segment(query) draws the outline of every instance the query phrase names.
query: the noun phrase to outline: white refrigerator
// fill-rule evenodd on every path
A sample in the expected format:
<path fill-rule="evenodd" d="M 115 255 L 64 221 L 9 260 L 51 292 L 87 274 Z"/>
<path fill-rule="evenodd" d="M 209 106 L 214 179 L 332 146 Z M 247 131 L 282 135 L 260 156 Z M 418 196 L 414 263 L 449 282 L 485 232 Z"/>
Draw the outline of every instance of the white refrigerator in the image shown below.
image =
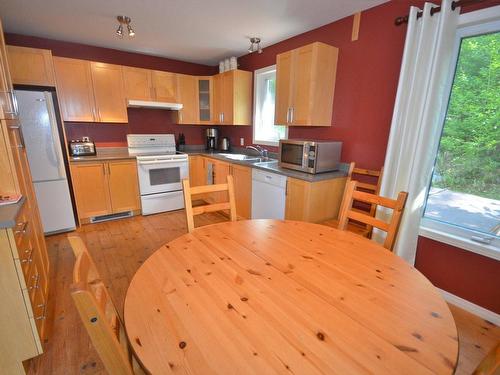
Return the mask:
<path fill-rule="evenodd" d="M 75 220 L 65 167 L 54 106 L 53 97 L 51 92 L 15 90 L 19 109 L 19 116 L 32 178 L 44 231 L 47 234 L 70 231 L 75 229 Z"/>

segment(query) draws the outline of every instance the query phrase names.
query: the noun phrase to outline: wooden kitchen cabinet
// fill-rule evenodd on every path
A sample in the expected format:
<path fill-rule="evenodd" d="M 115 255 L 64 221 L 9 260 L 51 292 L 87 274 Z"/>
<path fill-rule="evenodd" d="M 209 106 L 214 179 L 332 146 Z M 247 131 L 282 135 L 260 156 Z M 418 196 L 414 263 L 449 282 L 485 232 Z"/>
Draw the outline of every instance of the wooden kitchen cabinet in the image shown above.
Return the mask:
<path fill-rule="evenodd" d="M 164 102 L 177 103 L 178 101 L 177 78 L 177 74 L 169 72 L 159 71 L 154 70 L 152 73 L 152 77 L 154 92 L 154 97 L 156 101 Z"/>
<path fill-rule="evenodd" d="M 277 55 L 276 101 L 275 114 L 275 124 L 293 126 L 331 126 L 334 93 L 338 54 L 338 48 L 319 42 L 314 43 Z"/>
<path fill-rule="evenodd" d="M 57 84 L 58 97 L 61 104 L 62 114 L 64 121 L 86 122 L 98 122 L 95 113 L 95 106 L 90 65 L 89 61 L 59 57 L 53 57 Z"/>
<path fill-rule="evenodd" d="M 178 88 L 178 101 L 183 105 L 182 109 L 178 111 L 178 124 L 196 124 L 199 122 L 198 113 L 198 80 L 196 76 L 177 74 Z"/>
<path fill-rule="evenodd" d="M 312 222 L 321 222 L 329 219 L 333 219 L 337 218 L 339 211 L 347 178 L 345 177 L 319 181 L 315 182 L 309 182 L 289 177 L 287 181 L 285 219 Z"/>
<path fill-rule="evenodd" d="M 4 120 L 0 120 L 0 192 L 5 193 L 23 194 L 23 198 L 13 226 L 0 231 L 0 298 L 4 307 L 0 311 L 0 361 L 3 373 L 24 374 L 24 368 L 22 362 L 43 352 L 42 343 L 47 335 L 45 331 L 47 299 L 49 284 L 49 263 L 43 231 L 29 166 L 18 120 Z"/>
<path fill-rule="evenodd" d="M 51 51 L 46 49 L 31 48 L 25 47 L 13 46 L 7 45 L 7 52 L 11 77 L 14 84 L 32 85 L 39 86 L 48 86 L 55 87 L 55 82 L 53 60 Z"/>
<path fill-rule="evenodd" d="M 198 76 L 197 79 L 197 95 L 198 123 L 200 124 L 212 124 L 213 116 L 213 77 L 209 76 Z"/>
<path fill-rule="evenodd" d="M 122 66 L 76 59 L 53 57 L 58 91 L 62 109 L 63 121 L 88 122 L 124 123 L 128 120 L 122 70 Z"/>
<path fill-rule="evenodd" d="M 231 164 L 231 174 L 233 177 L 235 194 L 236 212 L 238 217 L 246 219 L 251 219 L 251 210 L 252 188 L 252 172 L 250 167 L 243 166 L 236 164 Z"/>
<path fill-rule="evenodd" d="M 214 99 L 213 104 L 214 108 L 213 123 L 220 125 L 251 125 L 252 117 L 252 73 L 240 70 L 233 70 L 215 75 L 213 79 L 214 87 Z"/>
<path fill-rule="evenodd" d="M 127 108 L 125 96 L 122 71 L 122 67 L 119 65 L 91 62 L 91 72 L 93 87 L 97 120 L 98 122 L 113 123 L 124 123 L 128 122 Z"/>
<path fill-rule="evenodd" d="M 147 101 L 154 100 L 154 96 L 152 80 L 152 71 L 148 69 L 137 68 L 124 66 L 123 68 L 123 72 L 125 91 L 125 95 L 126 99 L 131 100 L 142 100 Z"/>
<path fill-rule="evenodd" d="M 12 80 L 10 75 L 7 52 L 5 42 L 2 25 L 0 20 L 0 119 L 14 119 L 18 116 L 17 106 L 14 97 Z"/>
<path fill-rule="evenodd" d="M 189 172 L 190 178 L 189 176 L 191 186 L 200 186 L 207 185 L 207 174 L 205 164 L 205 158 L 200 155 L 189 155 Z"/>
<path fill-rule="evenodd" d="M 140 209 L 140 204 L 136 161 L 129 160 L 122 160 L 120 161 L 98 162 L 76 162 L 71 164 L 71 172 L 73 188 L 77 206 L 78 215 L 82 222 L 86 222 L 93 217 L 129 211 L 135 211 Z"/>
<path fill-rule="evenodd" d="M 108 214 L 112 211 L 108 184 L 107 163 L 100 162 L 94 163 L 75 163 L 71 164 L 71 173 L 73 189 L 76 201 L 78 216 L 81 219 Z"/>
<path fill-rule="evenodd" d="M 122 161 L 116 161 L 107 163 L 110 200 L 113 213 L 140 210 L 140 196 L 138 183 L 137 166 L 136 162 L 132 160 L 126 160 Z"/>

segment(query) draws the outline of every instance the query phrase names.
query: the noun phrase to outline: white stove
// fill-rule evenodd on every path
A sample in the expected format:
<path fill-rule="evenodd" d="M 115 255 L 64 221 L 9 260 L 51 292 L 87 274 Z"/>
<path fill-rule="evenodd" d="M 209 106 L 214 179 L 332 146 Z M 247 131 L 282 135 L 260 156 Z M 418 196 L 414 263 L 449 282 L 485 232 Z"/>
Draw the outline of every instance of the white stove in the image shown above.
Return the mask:
<path fill-rule="evenodd" d="M 128 152 L 132 155 L 136 155 L 142 208 L 142 214 L 147 215 L 162 212 L 175 210 L 184 208 L 184 204 L 182 186 L 182 180 L 189 177 L 189 170 L 188 155 L 176 152 L 175 142 L 175 138 L 173 134 L 127 134 Z"/>

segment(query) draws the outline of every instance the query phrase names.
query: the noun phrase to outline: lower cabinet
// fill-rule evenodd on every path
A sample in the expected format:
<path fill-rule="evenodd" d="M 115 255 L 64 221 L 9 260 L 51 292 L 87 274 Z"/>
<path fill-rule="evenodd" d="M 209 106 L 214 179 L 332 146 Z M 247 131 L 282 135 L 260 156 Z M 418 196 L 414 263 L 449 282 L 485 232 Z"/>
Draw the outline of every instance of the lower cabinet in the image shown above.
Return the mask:
<path fill-rule="evenodd" d="M 231 173 L 233 177 L 234 183 L 235 194 L 236 208 L 237 216 L 242 218 L 249 219 L 251 218 L 251 213 L 252 185 L 252 173 L 250 167 L 243 166 L 236 164 L 231 164 Z"/>
<path fill-rule="evenodd" d="M 310 182 L 288 177 L 287 184 L 285 215 L 285 219 L 312 222 L 321 222 L 333 218 L 337 218 L 339 211 L 347 178 L 338 178 L 314 182 Z"/>
<path fill-rule="evenodd" d="M 0 300 L 2 304 L 0 311 L 0 374 L 25 374 L 23 362 L 44 352 L 41 344 L 46 337 L 46 311 L 49 282 L 49 261 L 42 226 L 26 153 L 18 120 L 0 120 L 0 192 L 22 194 L 24 199 L 9 209 L 16 208 L 11 224 L 0 229 Z"/>
<path fill-rule="evenodd" d="M 207 184 L 207 176 L 205 162 L 205 157 L 198 155 L 189 155 L 189 166 L 190 186 L 201 186 Z"/>
<path fill-rule="evenodd" d="M 71 164 L 71 172 L 73 188 L 77 206 L 78 216 L 81 221 L 86 222 L 93 217 L 110 214 L 123 212 L 140 210 L 140 199 L 137 172 L 137 168 L 135 160 L 119 160 L 121 161 L 98 162 L 79 162 Z"/>
<path fill-rule="evenodd" d="M 226 183 L 228 174 L 233 176 L 235 192 L 236 210 L 238 217 L 247 219 L 251 218 L 251 197 L 252 187 L 251 168 L 205 157 L 200 155 L 189 155 L 190 177 L 190 182 L 191 186 L 208 185 L 210 182 L 216 184 Z M 218 193 L 204 196 L 199 198 L 211 203 L 219 201 L 227 200 L 227 193 Z M 207 175 L 211 170 L 211 176 Z"/>

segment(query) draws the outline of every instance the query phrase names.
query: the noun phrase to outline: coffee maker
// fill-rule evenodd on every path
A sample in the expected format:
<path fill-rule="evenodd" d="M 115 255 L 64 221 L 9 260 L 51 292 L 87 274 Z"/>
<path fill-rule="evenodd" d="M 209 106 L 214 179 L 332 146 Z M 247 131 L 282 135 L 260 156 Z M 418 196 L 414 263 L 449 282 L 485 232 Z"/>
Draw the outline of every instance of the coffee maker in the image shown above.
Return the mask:
<path fill-rule="evenodd" d="M 209 128 L 207 129 L 206 130 L 206 149 L 210 151 L 214 151 L 217 149 L 218 141 L 218 129 L 214 128 Z"/>

